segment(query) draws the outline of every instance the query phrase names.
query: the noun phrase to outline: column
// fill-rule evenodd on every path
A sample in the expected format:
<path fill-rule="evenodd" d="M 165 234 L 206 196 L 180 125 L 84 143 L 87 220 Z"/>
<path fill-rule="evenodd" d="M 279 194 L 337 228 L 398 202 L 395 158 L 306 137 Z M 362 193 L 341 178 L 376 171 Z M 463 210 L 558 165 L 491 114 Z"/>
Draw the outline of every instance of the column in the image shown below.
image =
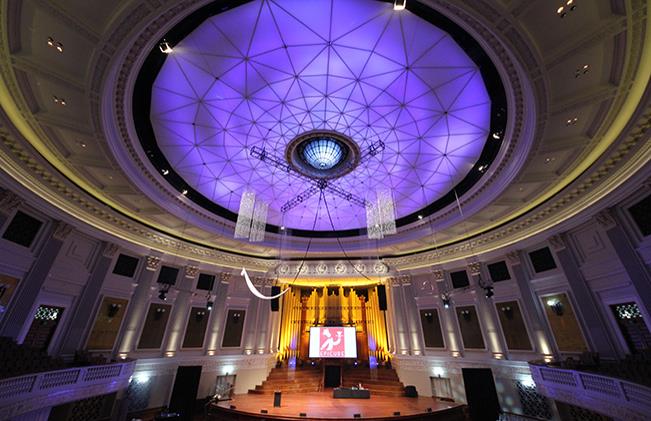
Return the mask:
<path fill-rule="evenodd" d="M 121 333 L 120 344 L 117 349 L 121 357 L 126 357 L 128 353 L 134 351 L 138 340 L 137 336 L 141 326 L 144 322 L 151 298 L 152 290 L 152 284 L 154 277 L 160 267 L 161 259 L 157 256 L 151 255 L 146 257 L 145 266 L 141 271 L 135 290 L 130 300 L 122 334 Z"/>
<path fill-rule="evenodd" d="M 575 298 L 575 302 L 582 317 L 578 318 L 584 329 L 592 345 L 593 350 L 599 352 L 602 357 L 611 358 L 618 358 L 618 354 L 613 342 L 606 328 L 606 321 L 602 316 L 597 304 L 596 300 L 579 267 L 577 262 L 564 237 L 565 236 L 557 235 L 550 238 L 549 242 L 553 249 L 558 259 L 565 276 Z"/>
<path fill-rule="evenodd" d="M 446 284 L 445 273 L 441 270 L 434 270 L 433 275 L 434 279 L 435 279 L 438 296 L 441 300 L 441 306 L 439 307 L 439 312 L 442 332 L 445 336 L 447 346 L 451 354 L 456 357 L 461 355 L 463 347 L 460 334 L 458 327 L 454 308 L 454 304 L 448 292 L 448 288 Z M 449 308 L 446 309 L 442 302 L 444 296 L 449 297 Z"/>
<path fill-rule="evenodd" d="M 225 310 L 226 300 L 228 293 L 230 273 L 222 273 L 218 275 L 216 280 L 217 284 L 213 309 L 209 323 L 206 339 L 206 351 L 207 355 L 215 355 L 218 349 L 221 345 L 220 341 L 221 337 L 221 332 L 224 327 Z"/>
<path fill-rule="evenodd" d="M 413 355 L 419 355 L 423 354 L 424 348 L 423 339 L 423 335 L 421 331 L 420 319 L 417 304 L 415 298 L 415 289 L 412 284 L 410 276 L 404 276 L 402 282 L 402 284 L 405 313 L 407 317 L 408 334 L 410 346 L 410 353 Z"/>
<path fill-rule="evenodd" d="M 35 259 L 26 277 L 20 282 L 19 287 L 14 300 L 3 320 L 2 329 L 0 329 L 0 336 L 6 336 L 15 339 L 17 338 L 24 324 L 30 322 L 33 316 L 31 312 L 40 292 L 41 288 L 51 269 L 65 240 L 72 230 L 72 226 L 66 224 L 60 221 L 54 223 L 44 241 L 44 245 Z"/>
<path fill-rule="evenodd" d="M 392 319 L 395 325 L 395 334 L 396 354 L 408 354 L 409 350 L 409 341 L 407 337 L 408 334 L 406 326 L 403 293 L 400 280 L 396 277 L 389 280 L 391 286 L 392 296 L 391 304 L 392 310 Z"/>
<path fill-rule="evenodd" d="M 604 229 L 622 265 L 635 289 L 640 300 L 640 304 L 645 308 L 647 314 L 651 314 L 651 275 L 647 266 L 642 260 L 629 237 L 620 223 L 615 219 L 615 215 L 609 210 L 604 210 L 596 215 L 595 219 Z"/>
<path fill-rule="evenodd" d="M 499 327 L 499 323 L 492 298 L 486 298 L 484 288 L 488 286 L 493 286 L 487 281 L 489 276 L 485 276 L 482 280 L 482 273 L 483 265 L 479 262 L 471 262 L 468 267 L 470 273 L 475 294 L 475 302 L 477 306 L 480 323 L 482 323 L 487 337 L 487 345 L 489 350 L 495 358 L 502 358 L 506 356 L 507 350 Z"/>
<path fill-rule="evenodd" d="M 269 333 L 268 335 L 269 339 L 267 343 L 268 347 L 266 352 L 274 353 L 278 352 L 280 331 L 281 314 L 285 311 L 284 306 L 284 296 L 292 292 L 288 292 L 278 299 L 279 301 L 279 310 L 276 312 L 270 312 L 269 323 Z"/>
<path fill-rule="evenodd" d="M 70 320 L 65 337 L 60 349 L 60 354 L 72 354 L 76 351 L 82 349 L 93 323 L 94 318 L 93 313 L 97 306 L 104 280 L 110 268 L 110 265 L 119 248 L 115 244 L 103 242 L 100 247 L 99 253 L 93 266 L 89 277 L 77 301 L 73 316 Z"/>
<path fill-rule="evenodd" d="M 270 306 L 270 300 L 260 300 L 258 310 L 258 317 L 256 341 L 256 352 L 260 354 L 267 353 L 269 352 L 268 344 L 268 340 L 270 325 L 270 315 L 271 311 Z M 273 279 L 266 279 L 263 285 L 263 294 L 266 296 L 270 296 Z"/>
<path fill-rule="evenodd" d="M 185 266 L 182 279 L 178 281 L 175 287 L 178 293 L 174 302 L 167 330 L 168 330 L 162 349 L 165 357 L 172 357 L 182 346 L 183 336 L 187 322 L 188 316 L 192 302 L 193 288 L 198 272 L 198 267 L 192 264 Z"/>
<path fill-rule="evenodd" d="M 531 278 L 525 269 L 522 264 L 521 252 L 511 252 L 507 254 L 507 261 L 510 267 L 520 291 L 523 310 L 523 316 L 528 320 L 528 324 L 532 331 L 532 335 L 534 339 L 534 349 L 544 356 L 552 356 L 559 357 L 559 353 L 553 344 L 551 331 L 545 321 L 544 311 L 536 293 L 531 287 L 530 282 Z"/>
<path fill-rule="evenodd" d="M 250 296 L 246 316 L 246 330 L 243 332 L 242 345 L 246 354 L 251 354 L 255 352 L 256 340 L 256 334 L 258 327 L 258 310 L 260 302 L 264 300 L 254 296 Z M 255 277 L 253 280 L 255 289 L 256 287 L 259 291 L 263 283 L 263 279 L 259 277 Z"/>

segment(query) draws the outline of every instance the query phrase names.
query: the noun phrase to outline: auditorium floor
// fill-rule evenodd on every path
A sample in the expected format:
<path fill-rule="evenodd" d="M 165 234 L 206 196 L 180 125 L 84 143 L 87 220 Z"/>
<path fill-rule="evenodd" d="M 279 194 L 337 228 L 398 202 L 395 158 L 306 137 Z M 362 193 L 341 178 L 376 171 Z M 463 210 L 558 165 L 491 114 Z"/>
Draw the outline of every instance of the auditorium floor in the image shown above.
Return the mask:
<path fill-rule="evenodd" d="M 236 395 L 233 400 L 220 402 L 218 406 L 222 408 L 229 408 L 235 405 L 235 411 L 239 413 L 243 412 L 260 416 L 263 409 L 268 411 L 267 416 L 298 418 L 300 413 L 305 413 L 308 419 L 312 418 L 325 419 L 353 419 L 355 414 L 360 414 L 364 418 L 393 418 L 395 412 L 400 412 L 400 416 L 418 415 L 427 413 L 429 408 L 434 412 L 441 412 L 451 408 L 458 408 L 459 404 L 438 401 L 430 397 L 409 398 L 403 397 L 373 396 L 369 399 L 334 399 L 331 391 L 322 392 L 293 394 L 282 394 L 282 406 L 278 408 L 273 408 L 273 394 L 260 395 L 256 394 L 250 394 Z"/>

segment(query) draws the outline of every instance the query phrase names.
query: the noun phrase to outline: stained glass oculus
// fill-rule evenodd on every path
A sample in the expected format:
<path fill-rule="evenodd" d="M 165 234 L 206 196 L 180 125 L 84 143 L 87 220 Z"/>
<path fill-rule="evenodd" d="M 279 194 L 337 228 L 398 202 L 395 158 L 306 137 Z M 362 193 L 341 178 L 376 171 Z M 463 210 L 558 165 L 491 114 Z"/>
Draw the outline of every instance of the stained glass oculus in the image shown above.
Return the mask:
<path fill-rule="evenodd" d="M 327 170 L 333 168 L 342 162 L 345 157 L 345 149 L 337 140 L 326 137 L 322 137 L 308 141 L 302 148 L 301 154 L 303 159 L 312 167 L 319 170 Z"/>

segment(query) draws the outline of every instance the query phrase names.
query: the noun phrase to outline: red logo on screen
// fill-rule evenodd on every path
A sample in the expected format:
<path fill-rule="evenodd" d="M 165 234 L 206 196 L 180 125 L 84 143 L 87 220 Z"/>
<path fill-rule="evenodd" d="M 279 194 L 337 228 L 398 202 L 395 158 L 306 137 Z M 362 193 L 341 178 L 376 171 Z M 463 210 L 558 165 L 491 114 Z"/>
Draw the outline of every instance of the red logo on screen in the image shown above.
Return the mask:
<path fill-rule="evenodd" d="M 320 347 L 319 353 L 320 357 L 345 357 L 344 327 L 332 327 L 330 328 L 321 328 Z"/>

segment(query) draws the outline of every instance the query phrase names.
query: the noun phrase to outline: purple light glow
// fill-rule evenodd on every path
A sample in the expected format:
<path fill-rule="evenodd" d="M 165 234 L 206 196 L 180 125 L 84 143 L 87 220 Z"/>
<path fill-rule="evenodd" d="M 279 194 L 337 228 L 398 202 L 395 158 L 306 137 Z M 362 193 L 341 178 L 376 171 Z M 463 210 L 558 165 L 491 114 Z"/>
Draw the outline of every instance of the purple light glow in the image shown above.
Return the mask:
<path fill-rule="evenodd" d="M 362 150 L 379 139 L 386 143 L 385 151 L 332 183 L 362 198 L 379 187 L 393 189 L 397 218 L 410 214 L 443 196 L 468 173 L 481 154 L 490 126 L 490 99 L 477 66 L 446 33 L 407 11 L 392 11 L 392 4 L 370 0 L 256 0 L 208 19 L 173 48 L 156 79 L 152 92 L 151 119 L 159 147 L 178 174 L 193 188 L 221 206 L 237 213 L 241 195 L 247 190 L 255 192 L 257 198 L 269 202 L 269 224 L 311 230 L 318 211 L 316 230 L 333 230 L 318 194 L 283 215 L 279 207 L 307 188 L 309 184 L 249 155 L 249 148 L 258 145 L 283 156 L 288 143 L 303 132 L 317 129 L 341 132 L 355 141 Z M 326 197 L 336 231 L 365 227 L 366 210 L 328 193 Z"/>

